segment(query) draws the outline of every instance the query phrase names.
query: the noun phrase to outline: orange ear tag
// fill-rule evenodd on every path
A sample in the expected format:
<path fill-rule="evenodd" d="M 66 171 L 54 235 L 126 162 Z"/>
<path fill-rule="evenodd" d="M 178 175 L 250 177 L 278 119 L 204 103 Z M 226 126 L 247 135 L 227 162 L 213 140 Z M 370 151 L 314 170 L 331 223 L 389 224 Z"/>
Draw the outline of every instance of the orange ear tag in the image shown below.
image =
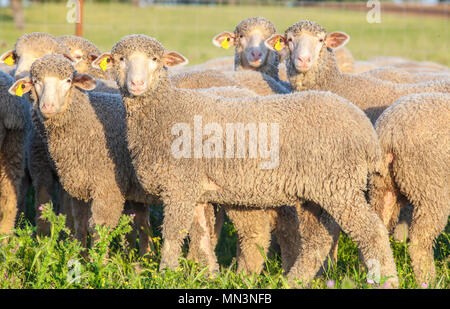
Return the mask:
<path fill-rule="evenodd" d="M 221 46 L 225 49 L 229 49 L 230 45 L 229 44 L 230 39 L 228 36 L 221 44 Z"/>
<path fill-rule="evenodd" d="M 14 65 L 14 61 L 15 62 L 12 54 L 8 56 L 4 61 L 4 63 L 10 66 Z"/>
<path fill-rule="evenodd" d="M 99 65 L 102 70 L 105 71 L 106 71 L 107 65 L 109 61 L 109 57 L 104 58 L 101 62 L 100 65 Z"/>
<path fill-rule="evenodd" d="M 280 51 L 281 49 L 281 45 L 280 40 L 281 42 L 280 38 L 278 38 L 276 43 L 274 47 L 274 48 L 276 51 Z"/>
<path fill-rule="evenodd" d="M 22 97 L 23 95 L 23 88 L 25 88 L 25 85 L 22 83 L 20 83 L 15 92 L 16 96 Z"/>

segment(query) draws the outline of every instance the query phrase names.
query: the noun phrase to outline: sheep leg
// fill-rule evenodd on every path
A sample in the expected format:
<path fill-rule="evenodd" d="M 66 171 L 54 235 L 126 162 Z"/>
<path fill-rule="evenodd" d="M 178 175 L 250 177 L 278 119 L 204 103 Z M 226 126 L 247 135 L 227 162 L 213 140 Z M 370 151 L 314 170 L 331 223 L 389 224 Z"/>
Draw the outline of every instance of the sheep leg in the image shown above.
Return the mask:
<path fill-rule="evenodd" d="M 18 186 L 14 185 L 14 180 L 8 175 L 4 175 L 0 183 L 0 234 L 8 234 L 12 233 L 16 219 L 18 202 Z"/>
<path fill-rule="evenodd" d="M 196 262 L 203 265 L 209 265 L 212 260 L 210 256 L 208 256 L 210 250 L 205 250 L 205 246 L 208 245 L 204 242 L 205 237 L 210 237 L 211 249 L 213 252 L 217 243 L 218 236 L 216 236 L 217 231 L 215 210 L 213 205 L 207 204 L 204 208 L 204 217 L 198 209 L 194 216 L 194 217 L 189 234 L 190 239 L 189 250 L 187 258 Z"/>
<path fill-rule="evenodd" d="M 137 230 L 135 218 L 132 223 L 132 229 L 126 236 L 127 241 L 128 245 L 132 248 L 135 248 L 137 236 Z M 133 205 L 134 206 L 133 202 L 129 201 L 126 201 L 124 207 L 124 214 L 127 215 L 135 214 Z"/>
<path fill-rule="evenodd" d="M 335 196 L 331 199 L 325 199 L 321 201 L 317 201 L 335 220 L 344 232 L 350 236 L 352 240 L 358 243 L 365 263 L 367 265 L 370 276 L 377 280 L 384 276 L 388 277 L 387 282 L 394 286 L 398 286 L 398 280 L 396 268 L 393 257 L 386 228 L 378 216 L 367 204 L 363 191 L 358 191 L 352 192 L 347 192 L 341 196 Z M 295 271 L 301 269 L 297 266 L 302 264 L 300 255 L 288 276 L 292 279 L 296 277 L 300 279 L 306 279 L 305 283 L 312 278 L 304 278 L 304 275 Z"/>
<path fill-rule="evenodd" d="M 70 209 L 66 209 L 67 212 L 71 212 L 73 220 L 74 226 L 73 225 L 74 231 L 74 238 L 80 241 L 83 247 L 87 247 L 88 218 L 89 216 L 89 205 L 82 201 L 72 197 L 66 205 L 70 207 Z"/>
<path fill-rule="evenodd" d="M 18 204 L 19 212 L 20 212 L 24 213 L 26 218 L 30 217 L 28 213 L 27 212 L 26 198 L 29 190 L 32 185 L 31 178 L 29 174 L 28 170 L 25 170 L 24 176 L 22 177 L 20 187 L 20 192 Z"/>
<path fill-rule="evenodd" d="M 412 204 L 408 204 L 408 205 L 402 208 L 401 208 L 398 222 L 396 226 L 395 227 L 393 234 L 394 239 L 395 239 L 400 242 L 404 242 L 407 240 L 408 236 L 408 231 L 411 225 L 413 209 L 413 205 Z"/>
<path fill-rule="evenodd" d="M 277 211 L 278 215 L 276 219 L 274 233 L 280 248 L 282 260 L 282 268 L 287 274 L 295 262 L 299 253 L 300 238 L 299 227 L 299 217 L 295 208 L 290 206 L 283 206 Z"/>
<path fill-rule="evenodd" d="M 420 200 L 414 207 L 412 222 L 409 232 L 410 241 L 409 248 L 409 255 L 410 253 L 412 267 L 418 284 L 426 283 L 429 284 L 434 280 L 436 274 L 434 262 L 433 247 L 433 242 L 445 228 L 446 226 L 449 213 L 444 214 L 438 209 L 445 209 L 445 205 L 439 207 L 439 203 L 431 200 L 426 204 Z M 444 203 L 448 203 L 448 199 L 440 199 Z"/>
<path fill-rule="evenodd" d="M 59 202 L 60 206 L 59 208 L 61 213 L 66 215 L 66 225 L 69 230 L 74 231 L 74 220 L 72 212 L 72 197 L 61 187 L 59 193 Z"/>
<path fill-rule="evenodd" d="M 193 238 L 194 242 L 198 248 L 196 254 L 200 260 L 202 264 L 206 264 L 209 268 L 210 272 L 214 273 L 219 271 L 219 269 L 212 242 L 212 238 L 214 222 L 214 209 L 211 204 L 207 203 L 197 204 L 197 205 L 194 211 L 194 220 L 191 226 L 190 232 L 194 232 Z M 197 230 L 194 228 L 197 227 Z"/>
<path fill-rule="evenodd" d="M 237 258 L 238 272 L 244 271 L 244 273 L 254 273 L 259 274 L 263 269 L 265 258 L 267 255 L 270 244 L 271 237 L 270 222 L 270 217 L 268 213 L 261 209 L 251 209 L 238 207 L 226 206 L 226 214 L 233 223 L 238 235 L 238 253 Z"/>
<path fill-rule="evenodd" d="M 100 190 L 100 194 L 94 194 L 91 205 L 91 210 L 89 222 L 89 231 L 94 238 L 94 242 L 98 242 L 98 236 L 95 229 L 95 225 L 101 225 L 108 226 L 114 228 L 118 224 L 120 217 L 123 213 L 125 201 L 123 197 L 119 188 L 113 184 L 105 187 L 109 189 Z"/>
<path fill-rule="evenodd" d="M 340 228 L 333 219 L 333 218 L 316 204 L 311 202 L 307 202 L 302 205 L 296 205 L 299 219 L 300 249 L 297 249 L 298 254 L 297 261 L 290 271 L 293 273 L 298 274 L 303 282 L 309 282 L 317 275 L 321 268 L 325 269 L 329 258 L 329 254 L 333 252 L 332 250 L 338 240 Z"/>
<path fill-rule="evenodd" d="M 39 209 L 42 205 L 46 204 L 52 201 L 51 193 L 51 186 L 44 182 L 38 181 L 34 181 L 34 186 L 36 191 L 35 196 L 35 206 L 36 220 L 35 220 L 37 228 L 37 233 L 42 235 L 43 234 L 49 234 L 50 230 L 50 224 L 39 217 L 41 212 Z"/>
<path fill-rule="evenodd" d="M 136 236 L 136 231 L 139 236 L 139 252 L 140 256 L 144 256 L 147 253 L 154 250 L 153 245 L 151 239 L 151 228 L 149 220 L 149 206 L 141 203 L 129 202 L 131 207 L 131 211 L 135 214 L 133 226 L 133 230 L 134 234 L 132 244 L 135 244 Z"/>
<path fill-rule="evenodd" d="M 194 215 L 194 210 L 197 206 L 195 202 L 188 201 L 166 195 L 163 200 L 165 206 L 163 224 L 162 230 L 163 244 L 161 252 L 161 261 L 159 269 L 163 271 L 167 268 L 174 271 L 178 266 L 178 258 L 180 257 L 182 248 L 183 241 L 186 237 L 192 223 Z"/>

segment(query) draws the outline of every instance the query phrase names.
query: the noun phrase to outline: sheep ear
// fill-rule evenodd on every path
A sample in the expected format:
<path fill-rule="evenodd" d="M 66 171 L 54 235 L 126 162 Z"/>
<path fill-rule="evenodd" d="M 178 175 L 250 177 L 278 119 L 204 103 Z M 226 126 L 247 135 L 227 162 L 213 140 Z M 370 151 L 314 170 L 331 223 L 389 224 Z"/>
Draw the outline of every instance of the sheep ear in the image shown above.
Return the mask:
<path fill-rule="evenodd" d="M 174 51 L 170 51 L 165 53 L 162 59 L 163 65 L 169 67 L 180 65 L 184 65 L 188 64 L 188 59 L 179 53 Z"/>
<path fill-rule="evenodd" d="M 94 53 L 89 53 L 88 56 L 89 63 L 93 64 L 91 63 L 96 60 L 96 59 L 100 56 Z"/>
<path fill-rule="evenodd" d="M 266 45 L 265 46 L 271 50 L 278 51 L 276 52 L 280 51 L 285 48 L 286 44 L 286 41 L 284 36 L 279 34 L 274 34 L 267 38 L 264 43 Z"/>
<path fill-rule="evenodd" d="M 113 59 L 111 54 L 109 53 L 103 53 L 94 60 L 93 61 L 91 64 L 91 66 L 97 69 L 101 69 L 101 70 L 105 71 L 112 68 L 113 63 Z"/>
<path fill-rule="evenodd" d="M 11 66 L 15 64 L 17 56 L 16 58 L 15 50 L 8 50 L 0 56 L 0 62 Z"/>
<path fill-rule="evenodd" d="M 88 91 L 93 90 L 96 88 L 97 84 L 96 80 L 91 76 L 87 74 L 85 74 L 75 73 L 72 82 L 73 85 L 81 89 L 86 90 Z"/>
<path fill-rule="evenodd" d="M 338 49 L 336 48 L 343 47 L 350 40 L 350 36 L 347 34 L 343 32 L 337 31 L 330 33 L 326 36 L 326 46 L 333 49 Z"/>
<path fill-rule="evenodd" d="M 220 47 L 227 49 L 235 44 L 235 34 L 232 32 L 222 32 L 218 34 L 212 39 L 212 42 L 215 46 Z"/>
<path fill-rule="evenodd" d="M 23 94 L 27 93 L 32 89 L 33 85 L 30 78 L 29 77 L 25 77 L 18 80 L 9 88 L 8 92 L 12 95 L 22 97 Z"/>

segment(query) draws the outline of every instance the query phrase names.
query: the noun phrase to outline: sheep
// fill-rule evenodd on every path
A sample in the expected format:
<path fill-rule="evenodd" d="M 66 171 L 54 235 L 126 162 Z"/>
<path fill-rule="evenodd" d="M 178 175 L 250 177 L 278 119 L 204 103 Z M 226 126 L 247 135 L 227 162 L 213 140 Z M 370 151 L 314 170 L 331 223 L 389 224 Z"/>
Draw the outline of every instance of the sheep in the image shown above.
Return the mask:
<path fill-rule="evenodd" d="M 272 22 L 262 17 L 245 18 L 238 24 L 233 32 L 226 31 L 218 34 L 212 40 L 213 44 L 218 47 L 228 48 L 235 45 L 234 64 L 235 70 L 254 70 L 268 75 L 277 81 L 280 79 L 278 71 L 281 57 L 276 50 L 268 48 L 264 43 L 267 38 L 276 33 L 276 29 Z M 352 72 L 354 59 L 350 51 L 346 47 L 342 47 L 336 50 L 336 55 L 339 68 L 344 72 Z"/>
<path fill-rule="evenodd" d="M 178 67 L 168 68 L 169 75 L 176 73 L 180 73 L 189 71 L 204 70 L 213 69 L 219 71 L 228 71 L 233 70 L 234 66 L 234 57 L 221 57 L 212 59 L 200 64 L 188 66 L 182 66 Z"/>
<path fill-rule="evenodd" d="M 286 66 L 290 82 L 293 88 L 298 91 L 315 89 L 320 90 L 330 91 L 347 99 L 360 108 L 364 110 L 373 123 L 385 109 L 399 98 L 413 93 L 434 92 L 450 92 L 450 80 L 438 80 L 430 82 L 414 84 L 395 84 L 359 74 L 347 74 L 339 71 L 334 54 L 332 50 L 344 44 L 348 39 L 348 35 L 342 32 L 327 33 L 325 29 L 317 23 L 308 21 L 300 21 L 287 29 L 284 35 L 276 34 L 264 41 L 268 47 L 274 49 L 277 42 L 281 42 L 279 48 L 287 52 Z"/>
<path fill-rule="evenodd" d="M 49 227 L 48 223 L 40 219 L 40 215 L 39 206 L 48 202 L 51 200 L 55 201 L 54 197 L 57 193 L 59 188 L 59 181 L 53 163 L 49 157 L 45 144 L 42 139 L 43 131 L 37 120 L 37 116 L 31 108 L 31 121 L 32 125 L 28 126 L 26 148 L 26 169 L 25 174 L 30 176 L 35 192 L 35 210 L 36 216 L 35 220 L 38 233 L 49 233 Z M 37 59 L 48 53 L 56 53 L 64 55 L 71 59 L 69 50 L 54 35 L 38 32 L 23 35 L 17 39 L 13 50 L 9 50 L 0 56 L 0 62 L 6 62 L 16 65 L 14 76 L 16 80 L 29 75 L 29 70 L 33 62 Z M 59 201 L 63 200 L 63 190 L 59 190 L 60 192 Z M 30 108 L 28 103 L 26 108 Z"/>
<path fill-rule="evenodd" d="M 447 79 L 450 79 L 450 72 L 429 72 L 415 73 L 411 73 L 404 69 L 400 69 L 393 67 L 385 66 L 387 67 L 381 67 L 371 70 L 365 72 L 360 75 L 363 76 L 368 76 L 395 83 L 412 84 L 427 81 Z"/>
<path fill-rule="evenodd" d="M 94 68 L 91 64 L 101 53 L 97 46 L 85 38 L 71 35 L 64 35 L 57 38 L 70 50 L 70 55 L 74 61 L 74 67 L 78 73 L 88 74 L 96 79 L 97 85 L 93 91 L 100 92 L 115 93 L 119 93 L 117 87 L 110 74 L 100 68 Z M 130 244 L 133 245 L 135 242 L 137 232 L 139 231 L 140 254 L 143 255 L 150 250 L 149 229 L 150 224 L 148 212 L 149 208 L 131 201 L 126 201 L 124 213 L 135 213 L 133 229 L 128 238 Z M 80 220 L 87 220 L 87 213 L 85 213 L 86 217 L 84 218 L 80 218 Z"/>
<path fill-rule="evenodd" d="M 392 66 L 398 68 L 413 69 L 417 68 L 423 71 L 448 71 L 449 68 L 441 64 L 436 63 L 428 61 L 424 61 L 420 62 L 400 57 L 396 57 L 388 56 L 390 57 L 382 56 L 378 56 L 370 59 L 367 61 L 372 63 L 378 67 L 385 66 Z"/>
<path fill-rule="evenodd" d="M 263 51 L 259 51 L 258 42 L 262 42 L 265 37 L 275 30 L 273 24 L 269 21 L 263 18 L 249 18 L 242 21 L 236 28 L 240 33 L 236 36 L 252 34 L 251 46 L 239 44 L 236 50 L 240 50 L 242 55 L 236 56 L 239 53 L 235 53 L 235 67 L 236 71 L 231 70 L 219 71 L 210 69 L 206 66 L 197 66 L 192 70 L 176 73 L 176 70 L 171 71 L 170 77 L 175 87 L 183 87 L 191 89 L 207 88 L 221 86 L 233 86 L 243 88 L 247 88 L 255 92 L 259 95 L 283 94 L 291 92 L 289 84 L 281 82 L 278 77 L 278 56 L 276 52 L 269 51 L 265 47 Z M 230 36 L 235 36 L 235 33 L 228 32 L 224 32 L 212 38 L 215 45 L 221 46 L 223 41 L 229 42 L 229 46 L 233 46 L 235 39 L 231 40 Z M 254 60 L 248 60 L 252 53 L 254 53 L 258 59 Z"/>
<path fill-rule="evenodd" d="M 408 248 L 415 276 L 418 283 L 431 283 L 435 277 L 435 269 L 433 257 L 433 241 L 445 228 L 450 211 L 450 167 L 448 163 L 450 159 L 450 94 L 444 93 L 426 93 L 407 96 L 400 99 L 384 111 L 375 124 L 382 152 L 382 167 L 379 172 L 371 175 L 370 180 L 370 202 L 388 228 L 392 230 L 398 219 L 399 211 L 409 203 L 413 203 L 413 212 L 409 229 L 410 244 Z"/>
<path fill-rule="evenodd" d="M 7 65 L 2 62 L 0 62 L 0 71 L 4 71 L 3 72 L 12 76 L 14 74 L 15 66 L 13 65 Z"/>
<path fill-rule="evenodd" d="M 381 159 L 376 134 L 372 125 L 363 112 L 346 100 L 328 92 L 308 91 L 288 95 L 231 99 L 203 95 L 191 90 L 172 87 L 164 67 L 185 63 L 186 59 L 179 53 L 166 50 L 156 39 L 143 35 L 130 35 L 121 39 L 112 47 L 111 52 L 100 55 L 96 61 L 110 59 L 106 68 L 111 69 L 121 92 L 126 111 L 128 145 L 137 176 L 144 190 L 149 194 L 160 194 L 164 204 L 164 218 L 162 232 L 164 241 L 161 254 L 160 270 L 177 268 L 182 242 L 188 231 L 194 216 L 203 216 L 205 203 L 263 208 L 297 204 L 309 199 L 318 204 L 333 217 L 343 230 L 359 243 L 365 261 L 371 272 L 375 261 L 379 261 L 382 275 L 389 277 L 388 282 L 393 285 L 399 285 L 386 228 L 379 217 L 368 205 L 364 195 L 368 173 L 376 171 Z M 230 158 L 235 153 L 228 148 L 227 157 L 223 159 L 220 136 L 215 135 L 216 141 L 207 140 L 203 146 L 202 134 L 197 131 L 203 123 L 207 124 L 206 132 L 215 133 L 227 123 L 258 123 L 261 127 L 271 123 L 272 145 L 280 151 L 274 160 L 266 161 L 262 158 Z M 306 271 L 308 261 L 303 256 L 307 254 L 303 249 L 288 275 L 291 280 L 298 278 L 308 283 L 320 267 L 321 261 Z M 191 126 L 193 119 L 197 130 L 194 134 L 194 152 L 191 146 Z M 211 250 L 208 239 L 204 239 L 204 249 Z M 281 130 L 277 130 L 277 124 L 282 125 Z"/>
<path fill-rule="evenodd" d="M 80 73 L 86 73 L 97 79 L 97 86 L 93 91 L 113 93 L 119 93 L 117 88 L 111 76 L 106 72 L 99 68 L 93 68 L 91 64 L 100 53 L 100 49 L 87 39 L 81 37 L 70 35 L 64 35 L 57 38 L 70 50 L 70 55 L 75 63 L 75 69 Z"/>
<path fill-rule="evenodd" d="M 20 186 L 24 175 L 25 157 L 26 119 L 27 115 L 24 106 L 24 99 L 16 96 L 10 96 L 8 90 L 14 81 L 12 77 L 3 71 L 0 71 L 0 139 L 1 143 L 0 158 L 0 234 L 11 234 L 14 226 L 19 202 L 20 198 L 19 194 L 21 190 Z"/>
<path fill-rule="evenodd" d="M 32 64 L 29 77 L 19 79 L 10 89 L 10 93 L 14 94 L 19 85 L 26 85 L 22 92 L 27 93 L 31 91 L 31 96 L 36 106 L 39 123 L 45 133 L 45 139 L 48 151 L 54 163 L 63 187 L 72 196 L 87 203 L 91 202 L 91 213 L 89 221 L 91 230 L 94 224 L 102 224 L 123 211 L 125 200 L 149 204 L 153 203 L 153 197 L 145 194 L 141 189 L 136 179 L 126 145 L 124 115 L 125 111 L 120 95 L 95 92 L 87 93 L 77 89 L 94 90 L 96 82 L 90 75 L 77 73 L 68 59 L 58 53 L 42 57 Z M 67 95 L 68 100 L 64 102 L 63 98 Z M 55 95 L 56 89 L 61 96 Z"/>

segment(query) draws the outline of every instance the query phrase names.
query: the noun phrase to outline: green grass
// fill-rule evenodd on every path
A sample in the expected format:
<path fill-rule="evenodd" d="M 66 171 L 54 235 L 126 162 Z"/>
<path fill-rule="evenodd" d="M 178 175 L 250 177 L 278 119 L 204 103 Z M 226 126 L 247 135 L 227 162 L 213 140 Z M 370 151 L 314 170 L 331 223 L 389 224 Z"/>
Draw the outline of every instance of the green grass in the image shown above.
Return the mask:
<path fill-rule="evenodd" d="M 246 275 L 236 272 L 236 265 L 234 255 L 236 248 L 236 232 L 228 221 L 224 226 L 219 244 L 216 249 L 221 269 L 219 274 L 211 278 L 206 269 L 182 257 L 178 271 L 168 271 L 163 274 L 158 271 L 160 256 L 160 233 L 159 228 L 154 229 L 156 251 L 140 257 L 135 248 L 130 248 L 125 240 L 125 236 L 131 229 L 131 216 L 123 216 L 115 229 L 109 230 L 104 227 L 96 227 L 101 239 L 85 253 L 79 242 L 73 239 L 65 225 L 65 217 L 61 215 L 54 215 L 49 204 L 44 206 L 42 216 L 51 223 L 51 232 L 49 236 L 35 236 L 35 227 L 26 220 L 22 218 L 13 236 L 0 236 L 0 242 L 4 242 L 0 249 L 0 288 L 32 289 L 37 288 L 65 289 L 80 288 L 112 288 L 129 289 L 178 288 L 195 289 L 199 288 L 222 289 L 269 289 L 290 288 L 287 278 L 283 275 L 279 256 L 272 252 L 266 260 L 264 271 L 259 275 Z M 378 285 L 367 283 L 366 272 L 359 260 L 357 245 L 342 233 L 339 241 L 338 262 L 331 267 L 306 287 L 317 289 L 330 288 L 327 283 L 338 289 L 358 288 L 369 289 L 382 287 L 383 281 Z M 450 230 L 448 225 L 447 230 L 437 239 L 435 249 L 435 262 L 437 270 L 437 279 L 429 288 L 450 288 L 449 252 L 450 248 Z M 415 282 L 407 250 L 407 245 L 391 240 L 400 280 L 400 288 L 419 288 Z M 161 209 L 153 208 L 154 218 L 161 218 Z M 162 222 L 158 219 L 152 225 L 157 227 Z"/>
<path fill-rule="evenodd" d="M 378 55 L 401 56 L 413 59 L 434 61 L 449 65 L 449 33 L 448 19 L 382 13 L 382 24 L 370 24 L 366 22 L 365 13 L 315 8 L 255 7 L 159 6 L 137 9 L 125 4 L 114 3 L 98 4 L 87 2 L 85 6 L 85 36 L 105 51 L 123 36 L 132 33 L 144 33 L 155 37 L 163 43 L 167 49 L 180 51 L 194 64 L 213 58 L 232 54 L 231 50 L 218 49 L 211 44 L 211 38 L 221 31 L 232 30 L 239 21 L 248 16 L 263 16 L 273 21 L 280 32 L 298 20 L 309 19 L 317 21 L 330 30 L 342 30 L 352 35 L 348 46 L 357 59 L 366 59 Z M 226 221 L 216 252 L 222 269 L 216 277 L 211 278 L 205 269 L 185 259 L 180 258 L 180 270 L 167 272 L 163 275 L 158 271 L 159 261 L 159 250 L 143 258 L 139 257 L 136 250 L 127 247 L 123 237 L 129 230 L 129 217 L 123 217 L 119 226 L 113 231 L 99 230 L 102 240 L 89 251 L 89 259 L 84 259 L 83 249 L 64 227 L 64 218 L 46 210 L 45 215 L 52 224 L 52 234 L 48 237 L 35 236 L 35 227 L 24 218 L 12 237 L 0 236 L 6 244 L 0 247 L 0 288 L 288 288 L 287 279 L 282 273 L 280 259 L 277 255 L 271 254 L 261 275 L 249 275 L 237 274 L 235 265 L 236 233 L 232 225 Z M 43 3 L 26 8 L 26 27 L 24 31 L 14 29 L 9 8 L 0 8 L 0 42 L 7 42 L 0 52 L 13 47 L 15 40 L 24 33 L 35 31 L 49 32 L 56 35 L 73 34 L 75 25 L 66 23 L 65 17 L 68 11 L 64 3 Z M 356 244 L 343 234 L 340 238 L 337 264 L 316 279 L 309 287 L 326 289 L 328 280 L 334 282 L 335 288 L 378 288 L 367 283 L 365 270 L 361 268 Z M 435 259 L 438 275 L 433 288 L 450 288 L 449 254 L 450 250 L 450 229 L 448 224 L 446 231 L 436 240 Z M 407 252 L 407 245 L 391 240 L 400 280 L 400 288 L 417 288 Z M 73 261 L 79 261 L 79 277 L 72 281 L 68 274 L 74 270 L 70 266 Z M 152 226 L 160 227 L 162 210 L 154 210 Z M 160 232 L 157 227 L 154 232 L 156 248 L 160 246 Z"/>
<path fill-rule="evenodd" d="M 176 50 L 183 54 L 194 64 L 221 56 L 232 55 L 232 50 L 223 50 L 213 46 L 211 40 L 214 35 L 225 30 L 231 30 L 244 18 L 252 16 L 263 16 L 273 21 L 279 32 L 283 32 L 289 26 L 302 19 L 314 20 L 325 26 L 328 31 L 341 30 L 350 34 L 351 39 L 348 45 L 356 59 L 366 59 L 379 55 L 408 57 L 412 59 L 435 61 L 450 66 L 449 47 L 449 19 L 440 17 L 412 16 L 403 14 L 381 13 L 381 24 L 369 24 L 366 20 L 366 12 L 360 12 L 319 8 L 252 6 L 154 6 L 144 8 L 134 8 L 129 5 L 113 1 L 101 4 L 85 1 L 85 25 L 84 36 L 96 44 L 104 51 L 109 50 L 121 37 L 133 33 L 143 33 L 154 37 L 161 41 L 167 49 Z M 74 33 L 74 24 L 69 24 L 66 20 L 66 16 L 69 11 L 65 3 L 42 3 L 26 8 L 26 29 L 20 32 L 14 28 L 9 8 L 0 8 L 0 42 L 5 41 L 7 46 L 1 51 L 12 48 L 16 39 L 25 32 L 42 31 L 58 35 Z"/>

